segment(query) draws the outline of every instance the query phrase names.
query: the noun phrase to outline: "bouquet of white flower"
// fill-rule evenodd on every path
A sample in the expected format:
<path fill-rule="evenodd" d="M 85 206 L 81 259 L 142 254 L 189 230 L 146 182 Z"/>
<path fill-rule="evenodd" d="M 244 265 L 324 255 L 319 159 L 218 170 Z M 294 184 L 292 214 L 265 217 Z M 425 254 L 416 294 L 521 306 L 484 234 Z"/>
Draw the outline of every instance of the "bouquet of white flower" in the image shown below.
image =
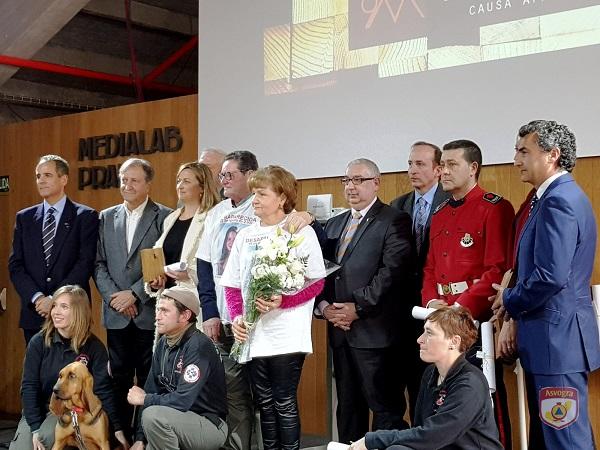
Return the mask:
<path fill-rule="evenodd" d="M 274 237 L 259 242 L 253 261 L 247 298 L 244 299 L 244 322 L 249 334 L 249 340 L 252 330 L 261 316 L 256 306 L 256 298 L 270 299 L 274 295 L 293 294 L 305 287 L 308 256 L 298 256 L 292 249 L 298 247 L 303 240 L 303 236 L 294 236 L 293 231 L 288 238 L 278 226 Z M 240 361 L 247 360 L 248 342 L 240 342 L 236 341 L 233 345 L 230 354 L 233 359 Z"/>

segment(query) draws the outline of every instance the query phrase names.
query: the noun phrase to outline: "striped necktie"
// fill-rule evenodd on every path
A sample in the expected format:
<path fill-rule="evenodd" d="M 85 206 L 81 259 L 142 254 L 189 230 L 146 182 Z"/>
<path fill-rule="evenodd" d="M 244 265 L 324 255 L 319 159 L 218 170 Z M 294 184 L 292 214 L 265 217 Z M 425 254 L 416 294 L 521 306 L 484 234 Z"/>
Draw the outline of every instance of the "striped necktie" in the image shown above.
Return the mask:
<path fill-rule="evenodd" d="M 350 221 L 343 239 L 338 249 L 337 256 L 339 262 L 340 262 L 359 225 L 362 216 L 360 212 L 356 211 L 352 213 L 352 218 Z"/>
<path fill-rule="evenodd" d="M 537 194 L 534 194 L 530 202 L 530 206 L 529 213 L 530 215 L 532 210 L 533 210 L 539 199 L 537 196 Z"/>
<path fill-rule="evenodd" d="M 54 215 L 56 211 L 55 207 L 50 207 L 47 212 L 42 232 L 42 241 L 46 267 L 49 266 L 55 234 L 56 226 L 56 219 Z"/>
<path fill-rule="evenodd" d="M 425 232 L 426 214 L 425 214 L 427 202 L 422 196 L 417 201 L 417 209 L 415 215 L 414 230 L 417 253 L 421 254 L 420 253 L 421 248 L 425 236 Z"/>

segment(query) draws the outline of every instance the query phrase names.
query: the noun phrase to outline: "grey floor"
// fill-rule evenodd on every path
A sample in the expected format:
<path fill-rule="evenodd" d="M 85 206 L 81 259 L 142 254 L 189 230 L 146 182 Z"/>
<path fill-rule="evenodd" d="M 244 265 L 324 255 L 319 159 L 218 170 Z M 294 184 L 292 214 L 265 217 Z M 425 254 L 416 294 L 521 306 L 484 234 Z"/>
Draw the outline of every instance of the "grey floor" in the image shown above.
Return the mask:
<path fill-rule="evenodd" d="M 8 448 L 16 430 L 17 421 L 13 420 L 0 420 L 0 448 Z M 301 439 L 301 448 L 307 450 L 325 450 L 328 440 L 321 437 L 307 435 L 303 435 Z"/>

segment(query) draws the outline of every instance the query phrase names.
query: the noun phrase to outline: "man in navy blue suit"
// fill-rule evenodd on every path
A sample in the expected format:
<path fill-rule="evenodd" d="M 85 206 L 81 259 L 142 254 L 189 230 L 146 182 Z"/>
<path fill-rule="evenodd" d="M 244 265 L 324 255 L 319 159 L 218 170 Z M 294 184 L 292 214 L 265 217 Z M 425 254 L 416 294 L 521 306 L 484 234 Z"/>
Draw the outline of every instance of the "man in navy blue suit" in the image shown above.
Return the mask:
<path fill-rule="evenodd" d="M 72 202 L 66 195 L 64 190 L 68 181 L 69 165 L 62 157 L 55 155 L 46 155 L 40 158 L 36 168 L 36 182 L 39 194 L 43 199 L 42 203 L 17 212 L 14 232 L 12 252 L 9 258 L 9 269 L 11 280 L 21 299 L 21 312 L 19 325 L 23 330 L 26 343 L 39 331 L 44 320 L 50 311 L 52 293 L 61 286 L 68 284 L 80 285 L 90 294 L 89 279 L 93 272 L 98 234 L 98 215 L 96 211 L 86 206 Z"/>
<path fill-rule="evenodd" d="M 517 336 L 518 354 L 525 371 L 530 415 L 530 449 L 594 449 L 594 443 L 588 412 L 588 374 L 600 366 L 600 344 L 591 297 L 590 284 L 596 245 L 596 223 L 589 199 L 570 175 L 576 160 L 575 137 L 569 128 L 553 121 L 537 120 L 521 127 L 517 139 L 515 161 L 522 181 L 532 184 L 537 192 L 532 198 L 530 213 L 517 243 L 516 282 L 514 287 L 503 290 L 498 286 L 499 294 L 494 305 L 497 316 L 505 313 L 517 321 Z"/>

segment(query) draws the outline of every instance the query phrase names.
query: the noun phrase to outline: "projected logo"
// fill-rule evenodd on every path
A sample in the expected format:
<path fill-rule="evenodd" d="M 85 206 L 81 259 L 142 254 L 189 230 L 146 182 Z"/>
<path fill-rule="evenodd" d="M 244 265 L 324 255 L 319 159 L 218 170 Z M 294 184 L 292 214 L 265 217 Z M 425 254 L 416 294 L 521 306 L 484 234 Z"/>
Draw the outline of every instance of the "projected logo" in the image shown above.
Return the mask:
<path fill-rule="evenodd" d="M 341 74 L 357 70 L 371 70 L 379 78 L 398 76 L 413 73 L 592 45 L 600 44 L 600 0 L 496 0 L 488 1 L 456 0 L 292 0 L 292 22 L 264 29 L 264 68 L 265 94 L 272 95 L 332 85 L 340 81 Z"/>

